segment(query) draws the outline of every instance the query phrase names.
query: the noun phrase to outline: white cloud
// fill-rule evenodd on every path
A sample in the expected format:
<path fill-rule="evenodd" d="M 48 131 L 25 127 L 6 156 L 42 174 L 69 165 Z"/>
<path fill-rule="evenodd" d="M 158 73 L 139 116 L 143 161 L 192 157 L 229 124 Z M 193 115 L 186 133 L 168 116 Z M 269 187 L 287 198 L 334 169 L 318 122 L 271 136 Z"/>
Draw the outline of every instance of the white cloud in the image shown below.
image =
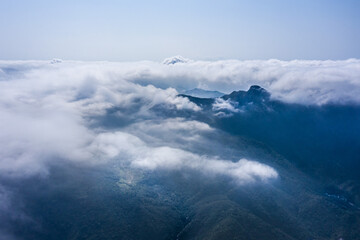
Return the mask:
<path fill-rule="evenodd" d="M 210 157 L 196 154 L 177 148 L 167 146 L 153 147 L 150 146 L 134 135 L 118 131 L 113 133 L 105 133 L 99 134 L 88 150 L 97 153 L 101 153 L 101 156 L 106 156 L 110 158 L 117 158 L 129 162 L 130 166 L 145 169 L 153 170 L 157 169 L 170 170 L 178 170 L 180 171 L 188 169 L 195 170 L 206 175 L 221 175 L 229 177 L 241 184 L 252 182 L 259 180 L 264 181 L 277 178 L 278 174 L 273 168 L 264 164 L 254 161 L 250 161 L 246 159 L 241 159 L 237 162 L 222 160 L 216 157 Z"/>
<path fill-rule="evenodd" d="M 172 87 L 180 90 L 198 87 L 226 92 L 230 92 L 234 90 L 246 90 L 249 86 L 257 84 L 269 90 L 275 98 L 290 102 L 309 104 L 323 104 L 329 102 L 353 102 L 360 103 L 360 60 L 355 59 L 335 61 L 296 60 L 290 61 L 271 60 L 263 61 L 259 60 L 249 61 L 242 61 L 232 60 L 208 62 L 204 61 L 190 61 L 182 64 L 166 65 L 150 61 L 123 63 L 97 62 L 74 62 L 64 61 L 60 64 L 50 64 L 46 62 L 16 62 L 0 61 L 1 79 L 8 79 L 15 75 L 24 77 L 32 82 L 42 82 L 45 86 L 57 91 L 61 90 L 61 86 L 70 87 L 81 83 L 86 84 L 92 79 L 94 87 L 101 81 L 101 85 L 113 88 L 119 87 L 123 90 L 130 82 L 145 85 L 152 85 L 166 89 Z"/>
<path fill-rule="evenodd" d="M 212 107 L 214 111 L 219 111 L 224 110 L 232 112 L 241 112 L 242 110 L 237 107 L 236 108 L 236 103 L 231 102 L 228 98 L 228 100 L 225 100 L 221 98 L 216 98 L 214 103 L 213 103 Z"/>
<path fill-rule="evenodd" d="M 120 76 L 125 76 L 127 80 L 143 84 L 152 84 L 159 87 L 165 88 L 170 86 L 180 90 L 191 89 L 197 87 L 225 92 L 230 92 L 234 90 L 246 90 L 252 85 L 257 84 L 269 90 L 274 98 L 289 102 L 304 104 L 323 104 L 331 102 L 340 103 L 344 103 L 351 102 L 360 103 L 360 81 L 360 60 L 356 59 L 348 59 L 350 60 L 332 61 L 299 60 L 289 61 L 271 60 L 263 61 L 259 60 L 251 61 L 241 61 L 233 60 L 209 62 L 203 61 L 192 61 L 182 64 L 166 65 L 152 62 L 118 63 L 117 73 Z"/>
<path fill-rule="evenodd" d="M 60 64 L 54 64 L 39 62 L 1 62 L 0 67 L 5 73 L 5 79 L 0 80 L 0 145 L 0 171 L 1 175 L 22 176 L 27 176 L 35 174 L 48 174 L 48 165 L 55 161 L 69 160 L 93 162 L 90 154 L 84 150 L 97 135 L 96 129 L 89 129 L 90 120 L 84 118 L 105 114 L 107 109 L 115 106 L 123 110 L 118 112 L 136 119 L 151 118 L 149 109 L 159 104 L 169 108 L 199 110 L 200 108 L 186 99 L 177 96 L 177 92 L 174 88 L 160 89 L 150 85 L 144 86 L 125 80 L 120 76 L 113 77 L 111 73 L 107 73 L 107 63 L 103 68 L 101 63 L 89 64 L 71 62 L 64 62 Z"/>
<path fill-rule="evenodd" d="M 79 159 L 88 157 L 80 150 L 91 138 L 91 133 L 83 124 L 80 118 L 72 113 L 59 109 L 35 109 L 35 107 L 30 105 L 20 106 L 20 103 L 17 108 L 7 109 L 1 109 L 0 122 L 0 142 L 1 146 L 0 153 L 0 171 L 2 175 L 25 176 L 31 175 L 35 173 L 47 174 L 47 168 L 43 166 L 50 161 L 55 161 L 58 159 Z"/>
<path fill-rule="evenodd" d="M 257 84 L 269 90 L 274 98 L 290 102 L 305 104 L 345 103 L 349 102 L 360 103 L 360 60 L 352 59 L 343 61 L 304 61 L 300 60 L 288 61 L 271 60 L 265 61 L 238 61 L 234 60 L 209 62 L 201 61 L 190 61 L 172 65 L 146 61 L 129 63 L 91 62 L 77 62 L 63 61 L 58 64 L 42 61 L 0 61 L 0 145 L 0 175 L 19 175 L 46 174 L 49 163 L 63 159 L 78 161 L 90 161 L 95 156 L 118 156 L 121 149 L 119 145 L 104 144 L 112 135 L 100 126 L 95 129 L 90 127 L 95 116 L 103 116 L 109 108 L 116 107 L 118 116 L 129 119 L 129 127 L 121 130 L 137 137 L 140 145 L 145 145 L 141 154 L 142 158 L 135 158 L 132 164 L 149 168 L 189 168 L 212 172 L 207 167 L 201 168 L 201 164 L 207 160 L 206 166 L 217 165 L 224 166 L 216 174 L 231 175 L 230 167 L 242 169 L 252 168 L 244 162 L 234 163 L 210 157 L 205 158 L 195 152 L 190 143 L 196 143 L 199 147 L 205 131 L 213 131 L 208 125 L 194 121 L 188 121 L 184 119 L 168 119 L 154 114 L 150 109 L 159 105 L 171 109 L 188 109 L 199 112 L 199 107 L 184 98 L 177 96 L 179 90 L 197 87 L 228 92 L 233 90 L 246 89 L 251 85 Z M 218 100 L 214 106 L 217 110 L 239 111 L 229 102 Z M 166 154 L 178 154 L 180 157 L 166 157 Z M 195 159 L 192 166 L 187 159 Z"/>
<path fill-rule="evenodd" d="M 207 124 L 202 122 L 191 120 L 187 120 L 183 118 L 169 118 L 165 119 L 147 120 L 135 123 L 124 129 L 128 132 L 137 136 L 146 142 L 150 142 L 154 144 L 161 145 L 165 143 L 169 146 L 174 146 L 179 147 L 179 142 L 183 146 L 190 145 L 194 145 L 198 142 L 204 142 L 202 135 L 206 133 L 214 132 L 216 130 L 212 128 Z"/>

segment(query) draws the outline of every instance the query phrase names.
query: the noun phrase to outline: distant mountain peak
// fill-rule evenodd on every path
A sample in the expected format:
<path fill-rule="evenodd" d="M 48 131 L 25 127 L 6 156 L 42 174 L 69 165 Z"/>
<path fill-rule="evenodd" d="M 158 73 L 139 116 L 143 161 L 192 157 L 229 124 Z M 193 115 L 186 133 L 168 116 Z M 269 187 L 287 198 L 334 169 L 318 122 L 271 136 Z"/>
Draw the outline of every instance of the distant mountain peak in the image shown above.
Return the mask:
<path fill-rule="evenodd" d="M 252 85 L 249 89 L 248 91 L 252 91 L 251 90 L 253 91 L 264 90 L 266 91 L 266 90 L 258 85 Z"/>
<path fill-rule="evenodd" d="M 206 98 L 217 98 L 225 95 L 226 94 L 218 91 L 216 91 L 206 90 L 198 88 L 193 88 L 195 89 L 188 90 L 183 93 L 186 95 L 188 95 L 193 97 Z"/>
<path fill-rule="evenodd" d="M 183 57 L 179 55 L 176 55 L 178 56 L 174 56 L 169 58 L 164 59 L 163 64 L 167 65 L 171 65 L 179 63 L 186 63 L 192 60 Z"/>
<path fill-rule="evenodd" d="M 247 92 L 248 95 L 256 97 L 260 97 L 264 99 L 269 99 L 270 95 L 270 93 L 265 89 L 257 85 L 252 85 Z"/>
<path fill-rule="evenodd" d="M 64 61 L 61 59 L 55 58 L 53 59 L 52 59 L 50 63 L 53 64 L 61 63 Z"/>
<path fill-rule="evenodd" d="M 242 105 L 250 103 L 261 104 L 258 106 L 262 105 L 270 100 L 270 93 L 265 89 L 257 85 L 252 85 L 247 92 L 242 90 L 238 91 L 234 91 L 231 93 L 227 95 L 221 97 L 225 100 L 230 100 L 239 104 Z"/>

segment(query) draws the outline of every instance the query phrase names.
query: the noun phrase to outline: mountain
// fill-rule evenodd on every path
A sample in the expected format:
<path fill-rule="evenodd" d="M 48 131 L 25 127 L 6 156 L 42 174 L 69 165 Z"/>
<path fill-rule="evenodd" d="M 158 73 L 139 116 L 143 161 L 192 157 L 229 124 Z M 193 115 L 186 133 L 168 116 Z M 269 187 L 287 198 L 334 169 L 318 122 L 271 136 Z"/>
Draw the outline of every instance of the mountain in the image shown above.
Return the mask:
<path fill-rule="evenodd" d="M 187 95 L 195 97 L 204 98 L 215 98 L 220 97 L 225 95 L 224 93 L 217 91 L 213 91 L 205 90 L 198 88 L 193 88 L 195 89 L 188 90 L 183 93 L 186 95 Z"/>
<path fill-rule="evenodd" d="M 307 106 L 296 104 L 291 104 L 271 99 L 269 92 L 258 86 L 251 86 L 248 91 L 235 91 L 218 99 L 223 100 L 199 98 L 183 95 L 206 111 L 200 119 L 206 119 L 218 128 L 235 135 L 244 136 L 264 143 L 292 161 L 305 172 L 319 173 L 319 177 L 353 179 L 360 180 L 358 172 L 360 168 L 360 145 L 359 133 L 360 129 L 360 106 L 354 105 L 339 105 L 329 104 L 322 106 Z"/>
<path fill-rule="evenodd" d="M 251 102 L 262 102 L 269 101 L 270 99 L 270 94 L 268 91 L 261 87 L 257 85 L 254 85 L 250 87 L 248 91 L 234 91 L 228 95 L 223 95 L 222 99 L 226 100 L 230 100 L 236 102 L 240 104 L 243 104 Z"/>
<path fill-rule="evenodd" d="M 190 61 L 189 59 L 183 57 L 178 55 L 179 56 L 175 56 L 168 58 L 164 59 L 163 64 L 167 65 L 171 65 L 179 63 L 186 63 Z"/>
<path fill-rule="evenodd" d="M 204 160 L 209 156 L 216 156 L 218 169 L 230 162 L 235 163 L 242 159 L 252 159 L 277 169 L 278 178 L 268 181 L 257 179 L 242 185 L 225 175 L 215 175 L 208 171 L 201 172 L 181 166 L 172 171 L 164 169 L 147 171 L 136 168 L 116 159 L 107 164 L 95 167 L 82 167 L 76 163 L 65 165 L 53 165 L 45 181 L 40 176 L 21 181 L 0 179 L 4 186 L 14 189 L 11 197 L 22 200 L 16 202 L 17 209 L 26 209 L 20 220 L 16 211 L 6 214 L 0 206 L 0 225 L 16 234 L 17 239 L 175 239 L 183 240 L 192 239 L 253 239 L 285 240 L 332 239 L 360 239 L 360 105 L 339 105 L 307 106 L 282 102 L 271 98 L 271 93 L 259 86 L 252 86 L 246 91 L 239 90 L 217 98 L 201 98 L 183 94 L 179 95 L 198 106 L 197 110 L 166 107 L 162 104 L 153 104 L 150 111 L 156 116 L 151 119 L 148 114 L 143 124 L 130 124 L 135 105 L 125 115 L 122 106 L 114 106 L 103 115 L 91 119 L 92 127 L 110 131 L 124 129 L 128 132 L 138 132 L 155 147 L 168 151 L 169 147 L 163 148 L 160 140 L 167 142 L 169 146 L 186 150 L 202 157 L 204 170 L 209 163 Z M 172 154 L 160 155 L 155 160 L 171 159 L 165 168 L 177 163 Z M 170 128 L 173 134 L 161 133 L 164 128 Z M 5 195 L 0 187 L 0 197 L 6 200 Z M 257 166 L 247 166 L 245 170 L 252 170 Z M 235 166 L 230 164 L 227 171 L 231 171 Z M 144 103 L 139 101 L 139 109 Z M 141 144 L 138 138 L 134 143 Z M 197 125 L 201 130 L 194 130 Z M 188 165 L 195 164 L 189 160 Z"/>

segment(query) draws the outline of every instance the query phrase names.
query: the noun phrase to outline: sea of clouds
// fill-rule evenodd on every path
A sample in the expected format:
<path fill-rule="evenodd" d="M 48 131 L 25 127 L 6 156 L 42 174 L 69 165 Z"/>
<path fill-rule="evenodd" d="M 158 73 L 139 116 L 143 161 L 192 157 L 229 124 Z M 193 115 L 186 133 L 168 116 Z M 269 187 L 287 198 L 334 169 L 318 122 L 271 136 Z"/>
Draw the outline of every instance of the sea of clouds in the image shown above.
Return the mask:
<path fill-rule="evenodd" d="M 265 88 L 271 93 L 273 98 L 288 102 L 310 105 L 337 104 L 360 104 L 360 60 L 352 59 L 341 61 L 281 61 L 277 60 L 259 61 L 238 61 L 234 60 L 209 62 L 203 61 L 187 61 L 168 64 L 147 61 L 118 63 L 108 62 L 40 61 L 0 61 L 0 175 L 19 178 L 37 175 L 46 176 L 49 172 L 49 166 L 55 162 L 73 161 L 86 164 L 101 164 L 116 160 L 126 162 L 130 167 L 148 170 L 183 170 L 190 169 L 206 174 L 227 176 L 240 183 L 277 178 L 278 174 L 274 168 L 252 159 L 240 159 L 234 162 L 222 158 L 221 153 L 205 155 L 197 152 L 195 146 L 199 146 L 207 141 L 204 134 L 217 131 L 205 123 L 178 117 L 167 117 L 156 114 L 151 110 L 158 105 L 167 111 L 182 110 L 198 112 L 201 108 L 182 97 L 177 96 L 179 92 L 197 87 L 210 90 L 216 90 L 228 93 L 235 90 L 246 90 L 250 85 L 257 84 Z M 111 128 L 105 127 L 98 123 L 97 119 L 105 118 L 114 109 L 118 124 Z M 217 105 L 225 104 L 218 100 Z"/>

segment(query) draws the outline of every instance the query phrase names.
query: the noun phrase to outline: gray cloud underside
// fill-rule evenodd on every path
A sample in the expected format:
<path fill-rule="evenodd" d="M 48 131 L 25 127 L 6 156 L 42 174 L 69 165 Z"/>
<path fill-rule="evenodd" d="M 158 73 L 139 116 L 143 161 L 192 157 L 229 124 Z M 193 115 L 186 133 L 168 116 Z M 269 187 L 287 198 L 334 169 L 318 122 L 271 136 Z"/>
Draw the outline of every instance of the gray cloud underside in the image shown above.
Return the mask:
<path fill-rule="evenodd" d="M 185 99 L 177 96 L 178 91 L 197 87 L 228 92 L 233 90 L 246 89 L 253 84 L 258 84 L 268 89 L 276 99 L 303 104 L 348 103 L 360 103 L 360 61 L 355 59 L 344 61 L 293 61 L 287 62 L 275 60 L 263 61 L 220 61 L 214 62 L 192 61 L 170 65 L 152 62 L 120 63 L 96 62 L 77 62 L 59 61 L 52 63 L 39 61 L 27 62 L 0 61 L 0 139 L 0 171 L 2 175 L 20 176 L 24 177 L 35 174 L 47 174 L 50 161 L 76 161 L 91 164 L 97 164 L 116 159 L 127 162 L 131 167 L 146 169 L 184 170 L 191 169 L 207 174 L 228 176 L 240 183 L 277 178 L 277 173 L 273 168 L 255 161 L 244 159 L 233 161 L 222 159 L 220 155 L 205 155 L 186 147 L 187 141 L 199 144 L 203 141 L 202 134 L 208 131 L 217 131 L 203 123 L 179 118 L 167 119 L 156 116 L 149 109 L 160 104 L 163 108 L 197 111 L 202 109 Z M 116 113 L 129 119 L 129 125 L 121 129 L 109 130 L 101 127 L 91 128 L 94 117 L 107 115 L 107 110 L 114 107 L 121 109 Z M 218 101 L 213 107 L 226 108 L 233 108 L 226 102 Z"/>

